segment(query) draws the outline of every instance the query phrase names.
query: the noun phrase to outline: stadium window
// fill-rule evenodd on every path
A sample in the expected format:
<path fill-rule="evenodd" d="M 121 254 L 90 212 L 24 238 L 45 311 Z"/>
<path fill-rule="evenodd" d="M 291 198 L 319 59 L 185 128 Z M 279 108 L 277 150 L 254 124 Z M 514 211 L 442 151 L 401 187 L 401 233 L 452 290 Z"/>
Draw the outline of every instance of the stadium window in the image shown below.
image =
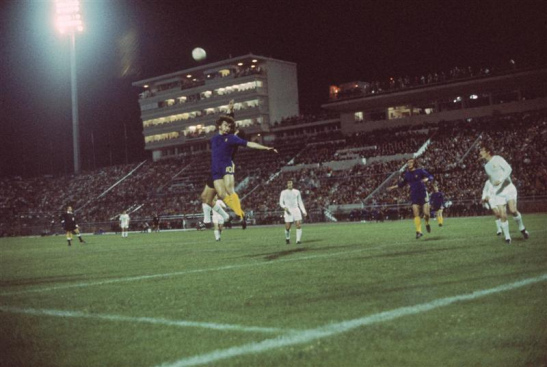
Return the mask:
<path fill-rule="evenodd" d="M 231 74 L 229 73 L 231 73 L 229 69 L 222 69 L 221 71 L 220 69 L 218 73 L 222 76 L 220 77 L 225 77 L 229 75 Z"/>

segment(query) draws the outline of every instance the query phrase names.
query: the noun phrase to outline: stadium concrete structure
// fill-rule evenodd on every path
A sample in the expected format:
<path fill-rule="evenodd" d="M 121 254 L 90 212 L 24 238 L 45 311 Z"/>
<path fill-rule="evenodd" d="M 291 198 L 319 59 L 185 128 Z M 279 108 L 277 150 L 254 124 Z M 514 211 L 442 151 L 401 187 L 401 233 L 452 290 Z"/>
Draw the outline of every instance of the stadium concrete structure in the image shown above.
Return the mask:
<path fill-rule="evenodd" d="M 208 140 L 215 131 L 215 122 L 220 115 L 226 113 L 229 101 L 235 99 L 236 124 L 245 129 L 246 135 L 255 140 L 268 141 L 270 125 L 274 122 L 299 113 L 296 65 L 295 63 L 250 54 L 221 61 L 197 66 L 168 74 L 134 82 L 133 86 L 142 88 L 139 98 L 145 143 L 145 149 L 151 151 L 154 161 L 167 157 L 190 154 L 207 149 Z"/>
<path fill-rule="evenodd" d="M 330 99 L 322 107 L 340 114 L 340 129 L 344 135 L 381 129 L 391 128 L 408 125 L 418 125 L 443 121 L 456 121 L 488 116 L 539 110 L 547 108 L 547 67 L 540 68 L 514 69 L 473 73 L 462 76 L 429 83 L 417 83 L 397 88 L 386 88 L 372 91 L 371 83 L 356 81 L 330 87 Z"/>

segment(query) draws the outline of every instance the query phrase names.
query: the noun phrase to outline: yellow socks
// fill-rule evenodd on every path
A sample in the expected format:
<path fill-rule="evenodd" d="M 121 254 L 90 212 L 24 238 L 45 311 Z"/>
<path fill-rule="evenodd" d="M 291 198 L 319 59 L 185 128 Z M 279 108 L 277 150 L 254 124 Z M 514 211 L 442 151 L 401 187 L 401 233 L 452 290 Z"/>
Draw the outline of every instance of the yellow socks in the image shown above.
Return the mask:
<path fill-rule="evenodd" d="M 242 210 L 240 201 L 239 197 L 237 193 L 234 193 L 231 195 L 234 207 L 234 211 L 239 217 L 243 218 L 244 214 L 243 210 Z"/>
<path fill-rule="evenodd" d="M 416 232 L 422 233 L 421 224 L 421 220 L 419 216 L 415 217 L 414 218 L 414 222 L 416 230 Z"/>
<path fill-rule="evenodd" d="M 226 195 L 224 199 L 223 200 L 226 204 L 229 207 L 239 216 L 243 219 L 244 214 L 242 210 L 239 198 L 237 194 L 238 193 L 234 193 L 230 195 Z"/>
<path fill-rule="evenodd" d="M 227 206 L 234 210 L 233 205 L 233 203 L 231 195 L 227 195 L 222 199 Z"/>
<path fill-rule="evenodd" d="M 443 224 L 443 222 L 444 220 L 442 215 L 440 215 L 437 217 L 438 223 L 438 224 L 442 226 Z"/>

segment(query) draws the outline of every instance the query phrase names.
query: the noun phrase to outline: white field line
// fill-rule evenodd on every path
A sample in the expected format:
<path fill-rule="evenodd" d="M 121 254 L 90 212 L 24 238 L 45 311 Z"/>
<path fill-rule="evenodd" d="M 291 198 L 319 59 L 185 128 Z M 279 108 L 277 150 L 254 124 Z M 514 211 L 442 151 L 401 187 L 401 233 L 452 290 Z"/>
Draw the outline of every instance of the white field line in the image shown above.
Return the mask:
<path fill-rule="evenodd" d="M 204 322 L 199 322 L 180 320 L 170 320 L 161 318 L 139 317 L 130 317 L 118 315 L 104 314 L 92 314 L 76 311 L 22 308 L 4 306 L 0 306 L 0 311 L 3 312 L 23 314 L 38 316 L 48 316 L 68 318 L 79 318 L 119 322 L 144 323 L 168 326 L 183 327 L 191 327 L 211 329 L 225 331 L 255 332 L 266 333 L 279 333 L 294 332 L 294 330 L 287 329 L 271 328 L 248 326 L 229 324 L 223 324 Z"/>
<path fill-rule="evenodd" d="M 547 273 L 534 278 L 530 278 L 488 289 L 476 291 L 472 293 L 437 299 L 429 302 L 378 313 L 364 317 L 331 324 L 316 328 L 292 333 L 261 341 L 230 348 L 217 350 L 209 353 L 182 359 L 172 363 L 163 363 L 158 367 L 178 367 L 202 365 L 233 357 L 247 355 L 299 344 L 309 343 L 315 340 L 336 335 L 364 326 L 393 320 L 405 316 L 414 315 L 450 305 L 457 302 L 470 301 L 490 295 L 515 289 L 539 282 L 547 281 Z"/>
<path fill-rule="evenodd" d="M 375 250 L 411 242 L 409 241 L 396 243 L 385 244 L 348 251 L 344 251 L 335 253 L 315 255 L 288 259 L 281 259 L 274 261 L 257 263 L 234 265 L 228 265 L 219 267 L 188 270 L 176 272 L 127 277 L 111 279 L 102 281 L 76 283 L 44 288 L 40 288 L 0 293 L 0 297 L 5 296 L 17 295 L 31 293 L 35 293 L 75 288 L 82 288 L 92 286 L 98 286 L 126 282 L 140 281 L 152 279 L 173 277 L 190 274 L 237 269 L 252 267 L 271 265 L 281 262 L 288 262 L 310 260 L 321 258 L 326 258 L 358 253 Z M 445 240 L 447 242 L 460 241 L 461 239 L 454 238 Z"/>

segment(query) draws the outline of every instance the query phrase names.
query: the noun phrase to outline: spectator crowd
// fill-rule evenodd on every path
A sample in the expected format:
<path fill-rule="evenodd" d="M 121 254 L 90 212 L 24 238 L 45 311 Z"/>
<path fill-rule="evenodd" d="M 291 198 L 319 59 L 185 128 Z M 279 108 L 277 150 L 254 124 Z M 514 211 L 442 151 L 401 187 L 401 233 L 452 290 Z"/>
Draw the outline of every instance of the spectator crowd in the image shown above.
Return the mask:
<path fill-rule="evenodd" d="M 334 215 L 349 220 L 398 218 L 407 216 L 408 189 L 388 193 L 383 187 L 398 180 L 406 159 L 425 147 L 425 152 L 419 157 L 420 165 L 432 173 L 445 195 L 453 204 L 448 211 L 449 215 L 474 215 L 484 213 L 478 202 L 486 179 L 477 148 L 481 141 L 487 141 L 512 165 L 514 181 L 521 197 L 546 196 L 547 190 L 547 111 L 493 116 L 374 131 L 370 133 L 344 136 L 339 132 L 318 134 L 313 137 L 300 136 L 276 140 L 275 145 L 279 152 L 275 157 L 265 152 L 240 149 L 236 158 L 238 192 L 245 210 L 267 221 L 277 220 L 279 194 L 290 178 L 301 192 L 309 212 L 322 214 L 326 208 L 336 208 Z M 0 235 L 27 234 L 30 228 L 37 225 L 56 231 L 60 228 L 58 218 L 64 207 L 72 204 L 81 223 L 112 223 L 123 210 L 131 211 L 132 221 L 147 221 L 155 212 L 162 217 L 197 214 L 201 212 L 200 193 L 209 175 L 210 156 L 206 151 L 197 154 L 170 158 L 158 161 L 108 167 L 74 176 L 21 178 L 0 179 Z M 334 170 L 329 163 L 351 158 L 352 163 Z M 348 205 L 354 205 L 351 210 L 339 210 Z M 167 221 L 164 226 L 181 226 Z"/>

